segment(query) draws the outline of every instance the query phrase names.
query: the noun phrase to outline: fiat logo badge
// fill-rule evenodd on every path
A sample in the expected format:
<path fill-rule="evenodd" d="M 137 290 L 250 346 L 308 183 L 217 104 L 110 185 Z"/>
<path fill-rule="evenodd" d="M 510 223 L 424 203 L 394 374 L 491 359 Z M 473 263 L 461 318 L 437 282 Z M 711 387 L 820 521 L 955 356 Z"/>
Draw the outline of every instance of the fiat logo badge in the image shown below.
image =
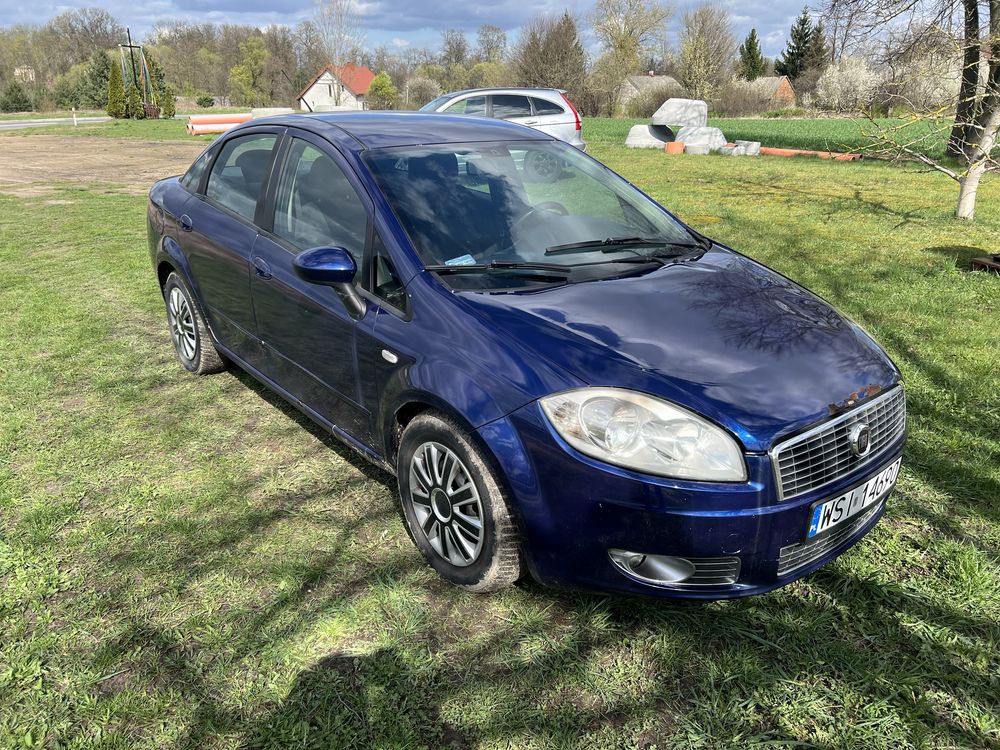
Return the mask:
<path fill-rule="evenodd" d="M 868 455 L 871 449 L 871 436 L 869 426 L 865 423 L 856 423 L 849 428 L 848 437 L 852 453 L 857 457 L 862 458 Z"/>

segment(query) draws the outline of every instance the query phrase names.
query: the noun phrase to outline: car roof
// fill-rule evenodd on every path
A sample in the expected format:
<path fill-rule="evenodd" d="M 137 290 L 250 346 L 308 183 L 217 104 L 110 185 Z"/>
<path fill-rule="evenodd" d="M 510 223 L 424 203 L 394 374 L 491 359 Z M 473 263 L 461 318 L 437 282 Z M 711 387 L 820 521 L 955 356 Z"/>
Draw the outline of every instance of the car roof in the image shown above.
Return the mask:
<path fill-rule="evenodd" d="M 354 151 L 377 148 L 448 143 L 524 140 L 552 140 L 551 136 L 521 125 L 487 118 L 448 115 L 439 113 L 379 111 L 375 112 L 358 111 L 283 115 L 253 120 L 241 125 L 239 129 L 256 125 L 275 124 L 298 127 L 328 136 L 342 146 Z"/>
<path fill-rule="evenodd" d="M 453 97 L 476 93 L 491 94 L 495 93 L 500 94 L 512 93 L 556 96 L 560 96 L 566 90 L 547 87 L 493 87 L 491 88 L 473 88 L 448 92 L 437 98 L 449 97 Z"/>

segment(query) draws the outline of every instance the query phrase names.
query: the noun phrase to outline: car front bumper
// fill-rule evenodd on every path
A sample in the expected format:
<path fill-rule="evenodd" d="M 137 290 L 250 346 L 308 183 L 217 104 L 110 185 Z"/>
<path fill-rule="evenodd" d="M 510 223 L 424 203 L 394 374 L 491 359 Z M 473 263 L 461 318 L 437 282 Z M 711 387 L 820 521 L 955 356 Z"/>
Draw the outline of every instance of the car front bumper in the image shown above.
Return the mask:
<path fill-rule="evenodd" d="M 767 592 L 804 576 L 831 561 L 857 542 L 878 522 L 885 505 L 885 498 L 845 523 L 838 536 L 824 535 L 822 546 L 802 545 L 815 502 L 833 497 L 860 484 L 899 457 L 906 435 L 887 448 L 879 460 L 826 486 L 788 500 L 778 499 L 770 459 L 766 454 L 747 454 L 748 481 L 729 484 L 690 482 L 648 476 L 606 465 L 576 452 L 553 433 L 536 402 L 479 429 L 479 434 L 492 450 L 506 478 L 521 525 L 530 571 L 541 583 L 669 597 L 703 599 L 734 598 Z M 662 585 L 645 582 L 614 563 L 608 552 L 613 549 L 705 561 L 709 567 L 736 557 L 739 569 L 733 582 Z"/>

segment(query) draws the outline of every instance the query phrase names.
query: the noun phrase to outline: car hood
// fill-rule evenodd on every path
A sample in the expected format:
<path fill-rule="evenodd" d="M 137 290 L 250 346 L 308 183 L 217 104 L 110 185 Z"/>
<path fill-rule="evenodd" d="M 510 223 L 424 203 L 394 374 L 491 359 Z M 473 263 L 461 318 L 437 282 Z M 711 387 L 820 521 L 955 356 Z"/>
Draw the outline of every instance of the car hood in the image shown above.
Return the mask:
<path fill-rule="evenodd" d="M 588 384 L 630 388 L 657 395 L 693 409 L 730 429 L 750 451 L 765 451 L 778 439 L 895 385 L 900 374 L 886 354 L 857 326 L 815 295 L 781 275 L 737 253 L 716 246 L 699 258 L 677 262 L 643 275 L 574 284 L 528 293 L 462 295 L 501 337 L 517 341 Z"/>

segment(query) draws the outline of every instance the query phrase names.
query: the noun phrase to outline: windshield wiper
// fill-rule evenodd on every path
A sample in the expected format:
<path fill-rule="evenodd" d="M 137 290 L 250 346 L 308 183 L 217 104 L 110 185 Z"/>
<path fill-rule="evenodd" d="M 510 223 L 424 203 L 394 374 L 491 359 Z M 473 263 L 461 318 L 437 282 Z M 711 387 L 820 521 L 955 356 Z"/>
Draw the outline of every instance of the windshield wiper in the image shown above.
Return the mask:
<path fill-rule="evenodd" d="M 696 245 L 688 243 L 651 238 L 637 237 L 610 237 L 603 239 L 597 239 L 551 246 L 546 249 L 545 255 L 555 255 L 573 253 L 581 251 L 598 251 L 606 253 L 618 252 L 618 248 L 625 246 L 674 247 L 690 249 L 696 249 Z"/>
<path fill-rule="evenodd" d="M 429 271 L 445 274 L 487 272 L 497 270 L 509 270 L 544 271 L 549 273 L 536 276 L 542 278 L 556 275 L 560 279 L 564 279 L 572 275 L 572 269 L 564 265 L 516 261 L 495 260 L 484 264 L 483 263 L 456 265 L 431 265 L 424 267 Z"/>

